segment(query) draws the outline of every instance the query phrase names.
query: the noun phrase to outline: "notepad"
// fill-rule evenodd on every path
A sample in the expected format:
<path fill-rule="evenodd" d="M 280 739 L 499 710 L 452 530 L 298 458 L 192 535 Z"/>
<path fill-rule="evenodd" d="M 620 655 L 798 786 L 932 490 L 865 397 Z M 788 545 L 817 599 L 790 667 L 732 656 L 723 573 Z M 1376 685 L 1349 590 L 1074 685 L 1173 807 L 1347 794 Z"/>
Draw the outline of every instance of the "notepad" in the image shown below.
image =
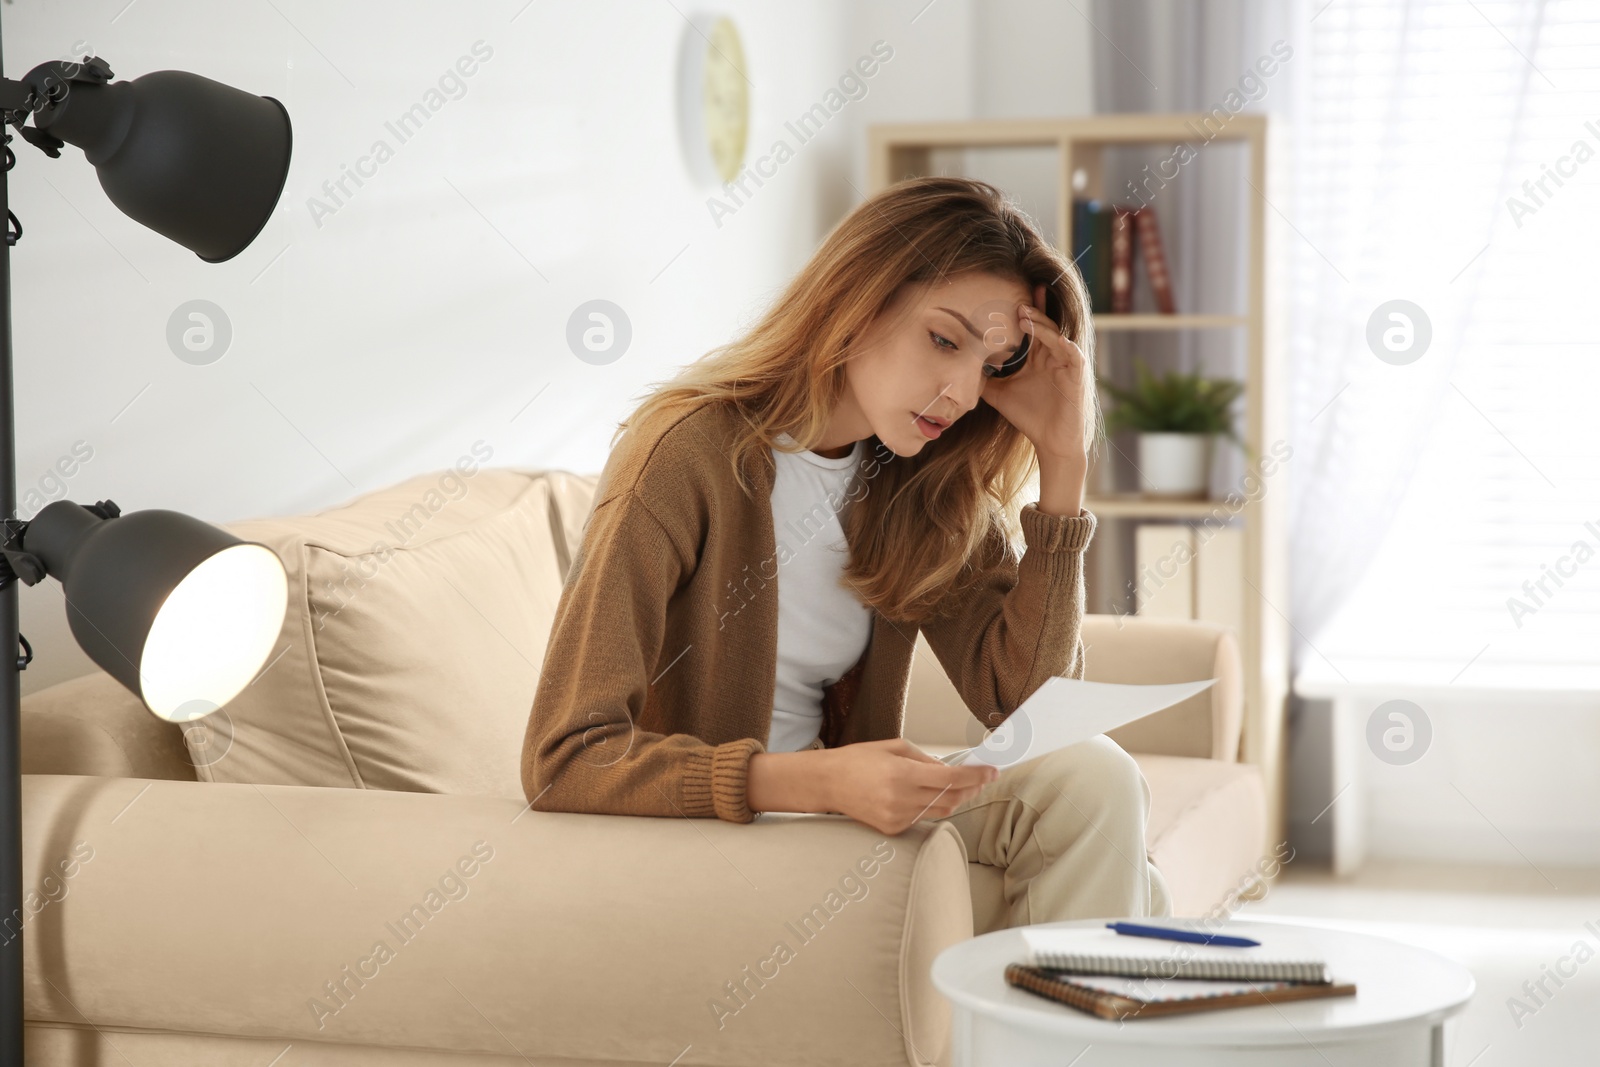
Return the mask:
<path fill-rule="evenodd" d="M 1334 996 L 1355 995 L 1354 983 L 1228 982 L 1187 979 L 1149 979 L 1070 975 L 1021 964 L 1007 965 L 1004 976 L 1008 984 L 1106 1019 L 1122 1020 Z"/>
<path fill-rule="evenodd" d="M 1237 947 L 1196 944 L 1123 936 L 1107 928 L 1025 927 L 1020 930 L 1027 950 L 1026 962 L 1029 966 L 1075 974 L 1123 976 L 1163 979 L 1200 979 L 1221 981 L 1330 983 L 1328 965 L 1292 930 L 1251 935 L 1262 941 L 1259 946 Z M 1201 932 L 1222 932 L 1217 929 L 1197 929 Z"/>

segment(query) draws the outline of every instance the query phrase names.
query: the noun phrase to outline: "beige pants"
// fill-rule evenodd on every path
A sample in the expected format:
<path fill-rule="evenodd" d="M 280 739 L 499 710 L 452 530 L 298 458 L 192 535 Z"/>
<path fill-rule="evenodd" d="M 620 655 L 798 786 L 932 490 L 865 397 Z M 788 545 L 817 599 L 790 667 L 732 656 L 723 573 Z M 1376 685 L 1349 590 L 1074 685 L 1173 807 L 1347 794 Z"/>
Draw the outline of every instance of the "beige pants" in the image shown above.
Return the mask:
<path fill-rule="evenodd" d="M 1150 800 L 1149 786 L 1134 759 L 1106 735 L 1002 768 L 1000 775 L 969 802 L 945 818 L 962 834 L 970 861 L 1002 868 L 1007 927 L 1082 918 L 1160 916 L 1171 915 L 1170 897 L 1163 876 L 1148 859 L 1144 834 Z"/>

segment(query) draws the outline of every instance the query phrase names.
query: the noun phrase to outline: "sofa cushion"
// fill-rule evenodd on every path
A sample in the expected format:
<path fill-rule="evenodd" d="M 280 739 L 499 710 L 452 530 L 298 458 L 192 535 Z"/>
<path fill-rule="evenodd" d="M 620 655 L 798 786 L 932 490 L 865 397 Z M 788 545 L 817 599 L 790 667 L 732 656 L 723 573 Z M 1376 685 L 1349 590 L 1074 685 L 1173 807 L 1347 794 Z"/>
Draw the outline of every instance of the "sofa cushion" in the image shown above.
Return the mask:
<path fill-rule="evenodd" d="M 196 765 L 201 780 L 431 791 L 521 797 L 519 750 L 562 581 L 555 536 L 561 528 L 543 472 L 458 468 L 419 476 L 315 515 L 236 522 L 226 529 L 275 548 L 290 573 L 290 604 L 276 657 L 234 701 L 199 723 L 228 733 L 225 757 Z M 190 749 L 209 740 L 190 730 Z"/>

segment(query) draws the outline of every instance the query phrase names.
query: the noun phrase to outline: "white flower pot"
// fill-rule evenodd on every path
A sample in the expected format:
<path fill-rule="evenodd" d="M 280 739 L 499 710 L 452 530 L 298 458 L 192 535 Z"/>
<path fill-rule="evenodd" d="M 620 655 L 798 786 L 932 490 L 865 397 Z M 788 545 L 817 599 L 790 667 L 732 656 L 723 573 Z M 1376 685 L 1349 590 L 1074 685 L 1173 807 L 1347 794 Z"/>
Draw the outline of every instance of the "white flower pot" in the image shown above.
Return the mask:
<path fill-rule="evenodd" d="M 1211 444 L 1213 435 L 1202 433 L 1139 433 L 1138 438 L 1138 461 L 1141 493 L 1163 496 L 1204 497 L 1208 490 Z"/>

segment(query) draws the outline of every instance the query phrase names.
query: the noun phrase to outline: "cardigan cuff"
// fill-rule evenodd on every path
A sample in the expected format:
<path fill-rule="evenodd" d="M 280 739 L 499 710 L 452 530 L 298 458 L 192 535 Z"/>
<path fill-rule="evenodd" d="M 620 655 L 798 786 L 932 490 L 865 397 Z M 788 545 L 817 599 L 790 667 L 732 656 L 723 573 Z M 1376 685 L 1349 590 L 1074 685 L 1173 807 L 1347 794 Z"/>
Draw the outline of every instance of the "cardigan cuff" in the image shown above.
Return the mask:
<path fill-rule="evenodd" d="M 756 818 L 747 801 L 747 779 L 749 760 L 754 754 L 765 751 L 765 746 L 756 738 L 742 738 L 715 746 L 708 746 L 690 752 L 683 788 L 684 812 L 687 817 L 716 817 L 730 822 L 749 823 Z"/>
<path fill-rule="evenodd" d="M 1020 508 L 1019 520 L 1029 552 L 1038 551 L 1053 553 L 1063 551 L 1082 551 L 1088 546 L 1097 527 L 1097 517 L 1084 507 L 1079 516 L 1057 516 L 1040 511 L 1033 501 Z"/>

